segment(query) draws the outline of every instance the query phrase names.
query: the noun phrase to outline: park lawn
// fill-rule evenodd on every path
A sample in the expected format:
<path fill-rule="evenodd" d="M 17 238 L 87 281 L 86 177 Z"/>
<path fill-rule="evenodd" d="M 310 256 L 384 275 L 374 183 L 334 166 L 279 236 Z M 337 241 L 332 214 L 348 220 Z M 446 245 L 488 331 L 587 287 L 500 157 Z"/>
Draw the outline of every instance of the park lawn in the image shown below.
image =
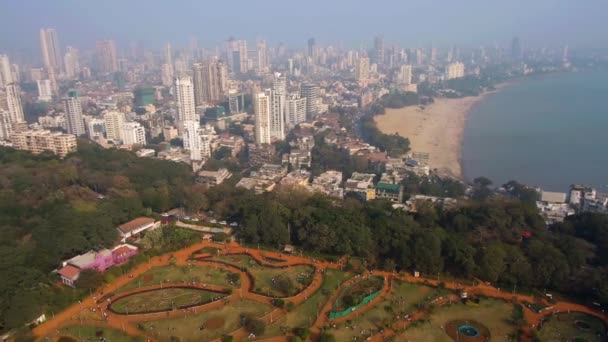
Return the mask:
<path fill-rule="evenodd" d="M 295 295 L 307 287 L 310 283 L 314 274 L 314 267 L 307 265 L 299 265 L 286 268 L 255 267 L 247 269 L 254 279 L 254 292 L 273 297 L 290 297 Z M 284 275 L 291 279 L 294 285 L 291 291 L 285 292 L 275 288 L 273 285 L 273 278 L 274 278 L 280 275 Z M 305 279 L 298 280 L 299 277 L 304 277 Z"/>
<path fill-rule="evenodd" d="M 247 270 L 254 278 L 254 292 L 273 297 L 287 297 L 294 296 L 308 286 L 308 282 L 303 281 L 301 282 L 297 279 L 301 274 L 309 275 L 307 280 L 312 281 L 314 267 L 309 265 L 304 265 L 292 266 L 285 268 L 277 268 L 262 266 L 253 258 L 245 254 L 239 254 L 235 255 L 221 255 L 212 259 L 224 262 Z M 294 285 L 293 289 L 287 293 L 282 292 L 274 287 L 272 279 L 279 275 L 285 275 L 291 279 Z"/>
<path fill-rule="evenodd" d="M 339 324 L 337 328 L 331 330 L 338 341 L 350 341 L 356 338 L 363 340 L 368 336 L 374 335 L 381 329 L 391 326 L 396 320 L 396 314 L 412 314 L 416 309 L 416 304 L 426 300 L 431 300 L 441 295 L 439 290 L 423 285 L 408 283 L 398 280 L 392 282 L 390 293 L 385 298 L 373 307 L 365 306 L 359 310 L 360 313 L 350 319 L 347 325 L 346 322 Z"/>
<path fill-rule="evenodd" d="M 226 295 L 208 291 L 195 289 L 173 288 L 162 289 L 130 295 L 119 299 L 112 303 L 111 309 L 119 313 L 140 313 L 160 311 L 168 311 L 198 304 L 206 303 L 223 297 Z"/>
<path fill-rule="evenodd" d="M 123 292 L 145 286 L 158 285 L 162 282 L 180 282 L 187 281 L 191 282 L 194 278 L 198 282 L 215 285 L 224 286 L 228 287 L 229 285 L 227 278 L 227 271 L 221 269 L 217 269 L 212 267 L 195 264 L 187 266 L 167 265 L 158 267 L 154 267 L 140 275 L 124 286 L 118 289 L 115 293 Z"/>
<path fill-rule="evenodd" d="M 572 313 L 562 313 L 550 316 L 544 323 L 538 333 L 541 341 L 576 341 L 575 337 L 588 342 L 601 342 L 606 335 L 606 328 L 598 318 L 582 313 L 574 312 Z M 580 329 L 574 324 L 577 320 L 589 324 L 589 330 Z"/>
<path fill-rule="evenodd" d="M 180 337 L 182 342 L 198 341 L 210 341 L 219 338 L 223 335 L 228 334 L 240 328 L 240 314 L 245 313 L 252 314 L 259 317 L 271 311 L 272 307 L 268 305 L 246 300 L 237 300 L 227 304 L 222 308 L 183 317 L 145 322 L 141 323 L 147 333 L 154 336 L 160 341 L 170 341 L 172 336 Z M 221 318 L 225 321 L 223 327 L 216 329 L 207 329 L 199 330 L 209 319 Z"/>
<path fill-rule="evenodd" d="M 382 289 L 384 282 L 384 278 L 379 276 L 373 276 L 371 277 L 365 277 L 360 279 L 343 290 L 343 291 L 334 305 L 332 309 L 333 312 L 339 312 L 345 310 L 351 306 L 360 304 L 365 297 Z M 353 302 L 352 304 L 348 304 L 346 299 L 351 298 Z"/>
<path fill-rule="evenodd" d="M 205 254 L 207 253 L 213 255 L 217 255 L 217 254 L 219 250 L 218 248 L 209 246 L 206 246 L 195 252 L 194 251 L 195 256 L 197 254 Z"/>
<path fill-rule="evenodd" d="M 108 342 L 134 342 L 145 341 L 144 336 L 131 336 L 119 330 L 109 328 L 105 328 L 90 326 L 73 325 L 60 330 L 60 333 L 79 338 L 79 341 L 99 341 L 99 337 L 95 334 L 100 330 Z"/>
<path fill-rule="evenodd" d="M 232 255 L 222 255 L 214 257 L 210 260 L 216 260 L 236 266 L 241 268 L 262 267 L 258 264 L 256 260 L 250 256 L 245 254 L 236 254 Z"/>
<path fill-rule="evenodd" d="M 452 342 L 453 340 L 444 332 L 443 327 L 447 322 L 454 320 L 475 320 L 486 326 L 490 331 L 492 341 L 511 341 L 508 335 L 515 335 L 517 327 L 510 323 L 512 315 L 513 309 L 512 305 L 503 301 L 495 299 L 482 299 L 478 305 L 466 305 L 460 303 L 436 307 L 432 313 L 426 317 L 428 320 L 418 324 L 414 323 L 407 328 L 401 335 L 397 336 L 396 340 L 401 341 L 421 341 Z"/>
<path fill-rule="evenodd" d="M 299 327 L 309 327 L 316 319 L 318 311 L 322 308 L 333 293 L 338 290 L 340 284 L 352 277 L 352 273 L 331 269 L 326 269 L 324 274 L 322 286 L 311 296 L 305 301 L 267 327 L 263 338 L 265 338 L 283 335 L 281 328 L 284 327 L 288 329 Z"/>

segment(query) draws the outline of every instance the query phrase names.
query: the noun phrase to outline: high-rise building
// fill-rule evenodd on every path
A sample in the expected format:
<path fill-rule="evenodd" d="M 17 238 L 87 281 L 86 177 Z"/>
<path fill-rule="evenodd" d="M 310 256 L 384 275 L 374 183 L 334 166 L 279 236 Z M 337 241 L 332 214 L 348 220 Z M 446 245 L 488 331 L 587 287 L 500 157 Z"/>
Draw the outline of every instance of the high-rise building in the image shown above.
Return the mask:
<path fill-rule="evenodd" d="M 408 85 L 412 83 L 412 66 L 407 64 L 405 64 L 400 66 L 398 75 L 397 79 L 397 83 L 401 84 Z"/>
<path fill-rule="evenodd" d="M 308 57 L 313 59 L 314 60 L 316 56 L 316 42 L 314 38 L 309 38 L 307 42 L 307 55 Z"/>
<path fill-rule="evenodd" d="M 306 103 L 307 99 L 305 97 L 301 97 L 299 93 L 292 93 L 287 96 L 286 101 L 286 114 L 285 114 L 287 126 L 291 128 L 302 122 L 306 121 Z"/>
<path fill-rule="evenodd" d="M 139 145 L 141 146 L 146 145 L 146 140 L 145 129 L 140 123 L 136 122 L 125 122 L 122 126 L 121 132 L 122 140 L 122 144 L 131 146 L 134 145 Z"/>
<path fill-rule="evenodd" d="M 205 93 L 203 81 L 205 70 L 203 63 L 194 63 L 192 68 L 194 93 L 195 103 L 196 106 L 200 106 L 204 104 L 205 100 Z"/>
<path fill-rule="evenodd" d="M 356 65 L 355 72 L 355 76 L 356 80 L 360 82 L 364 82 L 368 80 L 369 78 L 369 71 L 370 67 L 369 58 L 367 57 L 360 57 Z"/>
<path fill-rule="evenodd" d="M 228 106 L 229 112 L 230 114 L 241 113 L 245 111 L 245 97 L 243 93 L 238 93 L 236 89 L 230 89 L 228 95 Z"/>
<path fill-rule="evenodd" d="M 13 75 L 11 66 L 10 61 L 7 55 L 0 55 L 0 87 L 15 82 Z"/>
<path fill-rule="evenodd" d="M 175 78 L 175 88 L 177 100 L 177 125 L 181 135 L 184 128 L 183 123 L 186 121 L 200 121 L 198 116 L 196 113 L 196 109 L 194 95 L 194 88 L 192 78 L 187 76 Z"/>
<path fill-rule="evenodd" d="M 231 72 L 238 74 L 239 73 L 246 73 L 248 70 L 248 57 L 247 40 L 237 40 L 231 39 L 226 42 L 226 53 L 229 67 Z"/>
<path fill-rule="evenodd" d="M 71 90 L 68 92 L 68 96 L 63 99 L 65 115 L 65 119 L 68 133 L 78 136 L 84 135 L 86 133 L 83 119 L 82 114 L 83 116 L 82 109 L 80 99 L 76 90 Z"/>
<path fill-rule="evenodd" d="M 103 73 L 112 73 L 118 71 L 118 66 L 116 46 L 113 40 L 100 40 L 96 42 L 97 64 L 98 72 Z"/>
<path fill-rule="evenodd" d="M 121 135 L 122 131 L 122 127 L 124 123 L 124 114 L 120 112 L 112 111 L 104 113 L 104 123 L 105 127 L 106 137 L 109 140 L 117 141 L 121 141 L 122 139 Z"/>
<path fill-rule="evenodd" d="M 85 119 L 87 134 L 89 138 L 89 139 L 94 140 L 97 138 L 102 137 L 105 135 L 105 120 L 101 118 L 89 117 Z"/>
<path fill-rule="evenodd" d="M 277 72 L 274 74 L 272 91 L 271 94 L 271 109 L 270 132 L 271 137 L 282 141 L 285 137 L 285 111 L 286 89 L 286 77 Z"/>
<path fill-rule="evenodd" d="M 203 63 L 196 63 L 193 67 L 193 74 L 195 97 L 195 102 L 197 106 L 207 103 L 211 103 L 221 101 L 226 96 L 227 90 L 227 68 L 225 64 L 218 60 L 210 60 Z"/>
<path fill-rule="evenodd" d="M 258 51 L 258 56 L 259 56 L 258 60 L 257 71 L 261 73 L 268 71 L 269 67 L 267 44 L 265 40 L 262 40 L 257 43 Z"/>
<path fill-rule="evenodd" d="M 519 38 L 520 37 L 514 37 L 511 44 L 511 56 L 512 60 L 517 61 L 521 60 L 522 56 L 522 51 L 521 44 Z"/>
<path fill-rule="evenodd" d="M 40 31 L 40 40 L 42 57 L 45 68 L 49 71 L 61 72 L 62 68 L 62 61 L 61 52 L 58 39 L 57 32 L 52 28 L 42 28 Z"/>
<path fill-rule="evenodd" d="M 385 58 L 384 39 L 382 35 L 379 35 L 375 37 L 374 42 L 374 62 L 378 65 L 380 66 L 384 64 Z"/>
<path fill-rule="evenodd" d="M 451 63 L 446 66 L 445 75 L 445 77 L 447 80 L 464 77 L 464 64 L 461 62 L 454 62 L 456 63 Z"/>
<path fill-rule="evenodd" d="M 6 98 L 6 104 L 9 114 L 11 123 L 18 123 L 25 122 L 23 108 L 21 98 L 21 91 L 19 86 L 15 83 L 11 83 L 5 86 Z"/>
<path fill-rule="evenodd" d="M 184 123 L 185 129 L 184 144 L 184 148 L 190 152 L 190 161 L 199 161 L 211 157 L 211 143 L 215 135 L 215 131 L 212 125 L 206 125 L 201 127 L 199 121 L 187 121 Z"/>
<path fill-rule="evenodd" d="M 161 79 L 162 85 L 166 87 L 170 87 L 173 83 L 174 75 L 173 71 L 173 67 L 169 64 L 165 63 L 161 65 Z"/>
<path fill-rule="evenodd" d="M 0 140 L 7 140 L 10 138 L 12 131 L 12 126 L 10 120 L 10 113 L 6 110 L 0 108 Z"/>
<path fill-rule="evenodd" d="M 165 45 L 164 52 L 164 63 L 171 65 L 173 65 L 173 58 L 171 45 L 172 44 L 168 43 Z"/>
<path fill-rule="evenodd" d="M 319 86 L 313 84 L 307 83 L 309 84 L 302 84 L 301 89 L 301 93 L 302 97 L 306 98 L 306 118 L 311 119 L 316 116 L 319 112 L 319 100 L 320 102 L 319 96 L 320 90 Z"/>
<path fill-rule="evenodd" d="M 267 89 L 266 91 L 253 94 L 252 99 L 254 109 L 255 121 L 255 139 L 257 144 L 270 144 L 271 142 L 270 128 L 271 116 L 271 90 Z"/>
<path fill-rule="evenodd" d="M 51 81 L 47 79 L 48 80 L 38 80 L 37 82 L 38 94 L 38 100 L 41 101 L 47 102 L 52 100 L 53 90 L 52 91 Z"/>
<path fill-rule="evenodd" d="M 78 50 L 70 46 L 66 47 L 66 52 L 64 56 L 65 72 L 68 79 L 77 79 L 79 75 L 80 71 L 80 67 L 79 54 Z"/>

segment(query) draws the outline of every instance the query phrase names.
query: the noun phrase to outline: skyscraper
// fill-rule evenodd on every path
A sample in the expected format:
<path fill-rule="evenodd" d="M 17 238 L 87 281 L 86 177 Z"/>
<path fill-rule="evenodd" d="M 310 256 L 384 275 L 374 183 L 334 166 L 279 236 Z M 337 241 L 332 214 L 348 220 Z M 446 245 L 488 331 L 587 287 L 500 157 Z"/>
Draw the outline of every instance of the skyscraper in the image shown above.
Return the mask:
<path fill-rule="evenodd" d="M 412 80 L 412 66 L 407 64 L 403 64 L 405 65 L 401 65 L 399 71 L 397 79 L 397 83 L 402 84 L 408 85 L 411 84 Z"/>
<path fill-rule="evenodd" d="M 46 79 L 48 80 L 38 80 L 37 82 L 38 94 L 38 100 L 41 101 L 51 101 L 53 92 L 50 80 Z"/>
<path fill-rule="evenodd" d="M 42 28 L 40 31 L 40 40 L 42 57 L 44 65 L 48 72 L 53 71 L 57 72 L 61 72 L 62 68 L 62 63 L 61 52 L 58 37 L 56 31 L 52 28 Z"/>
<path fill-rule="evenodd" d="M 316 55 L 316 43 L 314 38 L 310 38 L 307 42 L 307 56 L 313 59 L 313 61 Z"/>
<path fill-rule="evenodd" d="M 180 135 L 184 133 L 184 121 L 194 121 L 198 122 L 200 121 L 196 113 L 196 109 L 194 97 L 194 88 L 192 78 L 187 76 L 184 76 L 175 78 L 175 88 L 177 100 L 177 124 Z"/>
<path fill-rule="evenodd" d="M 163 86 L 168 87 L 172 85 L 173 84 L 174 76 L 173 67 L 169 64 L 165 63 L 161 65 L 161 81 Z"/>
<path fill-rule="evenodd" d="M 97 64 L 98 72 L 103 73 L 112 73 L 118 71 L 117 53 L 115 44 L 113 40 L 100 40 L 96 42 Z"/>
<path fill-rule="evenodd" d="M 270 144 L 272 140 L 271 139 L 270 129 L 271 121 L 271 90 L 267 89 L 266 91 L 253 94 L 252 99 L 254 109 L 255 121 L 255 139 L 257 144 Z"/>
<path fill-rule="evenodd" d="M 76 90 L 71 90 L 68 92 L 68 96 L 63 99 L 65 115 L 65 119 L 68 133 L 80 136 L 86 133 L 83 119 L 82 114 L 82 109 L 80 99 Z"/>
<path fill-rule="evenodd" d="M 10 84 L 14 82 L 14 78 L 12 72 L 10 61 L 7 55 L 0 55 L 0 87 L 6 85 Z"/>
<path fill-rule="evenodd" d="M 12 126 L 10 120 L 10 113 L 6 110 L 0 108 L 0 140 L 7 140 L 10 138 L 12 131 Z"/>
<path fill-rule="evenodd" d="M 10 61 L 7 55 L 0 55 L 0 86 L 1 86 L 12 83 L 15 81 L 13 75 L 11 66 Z"/>
<path fill-rule="evenodd" d="M 379 35 L 375 37 L 374 42 L 374 62 L 378 65 L 380 66 L 384 64 L 385 58 L 384 40 L 382 35 Z"/>
<path fill-rule="evenodd" d="M 246 73 L 248 70 L 248 57 L 247 40 L 236 40 L 232 38 L 226 42 L 226 55 L 231 72 L 236 73 Z"/>
<path fill-rule="evenodd" d="M 306 84 L 302 84 L 301 89 L 301 93 L 302 97 L 306 98 L 306 118 L 311 119 L 316 116 L 319 112 L 318 104 L 320 91 L 319 86 L 312 84 L 308 83 Z"/>
<path fill-rule="evenodd" d="M 205 100 L 203 80 L 203 75 L 205 71 L 203 63 L 194 63 L 193 66 L 193 83 L 194 91 L 195 105 L 200 106 L 204 104 Z"/>
<path fill-rule="evenodd" d="M 514 37 L 511 44 L 511 56 L 512 60 L 517 61 L 521 59 L 522 57 L 522 50 L 520 41 L 518 37 Z"/>
<path fill-rule="evenodd" d="M 259 59 L 258 62 L 258 68 L 260 73 L 266 72 L 268 69 L 269 62 L 268 57 L 267 44 L 265 40 L 262 40 L 257 43 Z"/>
<path fill-rule="evenodd" d="M 109 140 L 118 141 L 122 140 L 121 134 L 122 128 L 124 121 L 124 114 L 120 112 L 113 111 L 104 113 L 104 121 L 106 134 L 106 138 Z"/>
<path fill-rule="evenodd" d="M 355 73 L 355 77 L 357 81 L 362 82 L 366 82 L 369 78 L 369 70 L 370 66 L 369 59 L 368 57 L 360 57 L 357 63 L 356 62 Z"/>
<path fill-rule="evenodd" d="M 80 71 L 79 53 L 78 50 L 70 46 L 66 47 L 66 52 L 64 56 L 65 72 L 68 79 L 77 79 L 79 75 Z"/>
<path fill-rule="evenodd" d="M 171 65 L 173 65 L 173 58 L 171 45 L 172 44 L 168 43 L 165 45 L 164 52 L 164 63 Z"/>
<path fill-rule="evenodd" d="M 285 137 L 285 111 L 286 89 L 286 77 L 277 72 L 274 74 L 272 91 L 271 92 L 271 108 L 270 131 L 270 136 L 279 140 L 283 140 Z"/>
<path fill-rule="evenodd" d="M 201 105 L 204 103 L 211 103 L 221 101 L 227 94 L 227 68 L 225 64 L 218 60 L 211 60 L 200 63 L 196 63 L 193 67 L 193 74 L 195 98 L 195 102 L 197 106 Z"/>
<path fill-rule="evenodd" d="M 298 124 L 302 122 L 306 121 L 306 104 L 307 98 L 303 97 L 298 93 L 292 93 L 287 96 L 286 101 L 286 111 L 285 115 L 286 119 L 286 123 L 289 128 L 292 128 Z"/>
<path fill-rule="evenodd" d="M 13 123 L 25 122 L 23 108 L 21 98 L 21 92 L 17 83 L 11 83 L 5 86 L 6 96 L 6 101 L 8 109 L 10 122 Z"/>

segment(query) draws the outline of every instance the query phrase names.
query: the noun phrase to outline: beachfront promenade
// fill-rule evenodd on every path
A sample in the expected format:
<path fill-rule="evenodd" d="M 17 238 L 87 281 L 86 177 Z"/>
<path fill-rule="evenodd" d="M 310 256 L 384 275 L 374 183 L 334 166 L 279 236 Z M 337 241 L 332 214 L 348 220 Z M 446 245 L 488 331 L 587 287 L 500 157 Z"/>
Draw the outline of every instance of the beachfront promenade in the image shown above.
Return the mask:
<path fill-rule="evenodd" d="M 199 252 L 206 246 L 218 249 L 218 255 L 248 255 L 260 265 L 271 268 L 287 268 L 299 265 L 311 265 L 315 270 L 311 283 L 303 290 L 291 297 L 282 299 L 286 302 L 292 302 L 296 305 L 303 303 L 319 289 L 323 282 L 323 273 L 325 269 L 343 269 L 346 262 L 345 257 L 336 263 L 314 260 L 310 258 L 243 247 L 236 243 L 220 244 L 202 242 L 181 250 L 153 258 L 101 288 L 90 296 L 68 308 L 34 329 L 34 333 L 41 342 L 47 337 L 54 341 L 61 337 L 60 329 L 75 325 L 84 325 L 117 329 L 133 336 L 142 336 L 151 341 L 157 340 L 151 333 L 137 328 L 138 323 L 185 316 L 218 309 L 232 302 L 244 300 L 270 305 L 273 297 L 254 293 L 251 275 L 240 267 L 210 259 L 217 255 Z M 368 304 L 353 313 L 335 320 L 330 320 L 328 314 L 337 298 L 343 289 L 356 281 L 355 277 L 342 283 L 340 287 L 324 304 L 311 328 L 313 334 L 318 335 L 324 327 L 343 322 L 373 307 L 389 294 L 390 283 L 398 279 L 406 282 L 437 286 L 441 285 L 449 289 L 464 291 L 469 294 L 500 299 L 511 302 L 523 302 L 534 303 L 540 300 L 531 296 L 506 292 L 484 283 L 468 286 L 453 282 L 445 282 L 427 278 L 376 270 L 368 272 L 364 276 L 384 276 L 384 285 L 381 293 Z M 112 301 L 130 295 L 157 289 L 172 287 L 204 289 L 226 294 L 224 298 L 188 308 L 154 313 L 124 314 L 114 312 L 110 308 Z M 241 283 L 230 291 L 227 287 L 201 283 L 168 283 L 146 286 L 115 294 L 113 293 L 150 269 L 167 265 L 188 265 L 226 270 L 239 275 Z M 568 302 L 557 302 L 541 313 L 536 313 L 524 307 L 525 319 L 528 325 L 527 337 L 530 338 L 529 330 L 538 327 L 542 319 L 557 312 L 581 312 L 596 316 L 608 324 L 608 315 L 582 305 Z M 372 337 L 373 341 L 380 341 L 387 336 L 391 336 L 402 330 L 417 319 L 423 318 L 428 312 L 422 310 L 411 313 L 409 322 L 405 320 L 394 323 L 392 327 Z M 259 318 L 269 325 L 288 312 L 281 308 L 276 308 Z M 243 327 L 229 333 L 238 341 L 245 339 L 249 334 Z M 94 307 L 100 319 L 83 319 L 83 312 L 89 315 Z M 435 303 L 440 305 L 447 301 L 459 300 L 456 295 Z M 269 341 L 287 341 L 285 336 L 265 339 Z"/>

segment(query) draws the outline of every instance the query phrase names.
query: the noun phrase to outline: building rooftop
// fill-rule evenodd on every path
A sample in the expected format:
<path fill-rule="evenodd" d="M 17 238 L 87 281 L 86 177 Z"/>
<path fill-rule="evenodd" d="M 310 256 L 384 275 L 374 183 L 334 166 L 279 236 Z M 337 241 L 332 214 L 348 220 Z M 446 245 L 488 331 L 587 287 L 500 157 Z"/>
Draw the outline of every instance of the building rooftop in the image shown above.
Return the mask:
<path fill-rule="evenodd" d="M 148 224 L 154 223 L 154 219 L 152 218 L 144 217 L 140 217 L 133 220 L 118 226 L 118 229 L 124 234 L 126 234 L 139 228 Z"/>
<path fill-rule="evenodd" d="M 400 184 L 393 184 L 381 182 L 378 182 L 375 189 L 380 190 L 387 192 L 399 194 L 401 186 Z"/>
<path fill-rule="evenodd" d="M 62 277 L 73 280 L 79 275 L 80 271 L 78 268 L 71 265 L 66 265 L 57 272 L 62 276 Z"/>

